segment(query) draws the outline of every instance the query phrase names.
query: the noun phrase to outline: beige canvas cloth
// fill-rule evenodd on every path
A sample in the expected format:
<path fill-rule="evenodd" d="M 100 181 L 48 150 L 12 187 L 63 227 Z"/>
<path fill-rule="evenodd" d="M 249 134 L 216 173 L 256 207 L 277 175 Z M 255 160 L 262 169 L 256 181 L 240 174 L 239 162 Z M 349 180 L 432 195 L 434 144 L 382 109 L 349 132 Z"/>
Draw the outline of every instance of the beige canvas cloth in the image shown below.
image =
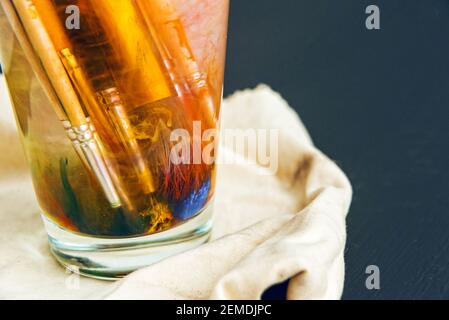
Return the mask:
<path fill-rule="evenodd" d="M 276 174 L 268 174 L 261 164 L 242 161 L 243 157 L 233 157 L 235 164 L 222 164 L 219 168 L 215 204 L 215 220 L 211 241 L 201 247 L 172 257 L 134 273 L 119 282 L 109 282 L 90 279 L 71 274 L 58 265 L 50 255 L 44 230 L 8 104 L 4 99 L 5 91 L 1 87 L 0 138 L 0 275 L 0 298 L 63 299 L 95 298 L 125 299 L 259 299 L 264 291 L 271 286 L 289 279 L 287 299 L 340 299 L 344 283 L 344 251 L 346 236 L 345 219 L 350 205 L 352 193 L 349 181 L 338 167 L 315 147 L 297 115 L 279 95 L 266 86 L 260 86 L 256 89 L 239 92 L 225 100 L 222 113 L 222 128 L 278 130 L 278 167 Z M 220 153 L 221 160 L 233 153 L 231 146 L 224 145 Z"/>

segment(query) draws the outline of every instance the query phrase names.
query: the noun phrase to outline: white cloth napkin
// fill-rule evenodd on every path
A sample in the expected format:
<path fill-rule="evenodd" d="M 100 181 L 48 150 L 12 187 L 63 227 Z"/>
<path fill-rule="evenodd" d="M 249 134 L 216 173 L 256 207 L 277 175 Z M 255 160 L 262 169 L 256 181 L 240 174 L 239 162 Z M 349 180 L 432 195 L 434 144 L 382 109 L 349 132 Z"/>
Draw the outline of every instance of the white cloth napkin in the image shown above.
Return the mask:
<path fill-rule="evenodd" d="M 279 95 L 266 86 L 262 85 L 255 89 L 238 92 L 225 100 L 222 110 L 222 127 L 246 129 L 278 129 L 278 169 L 275 175 L 260 174 L 267 171 L 256 161 L 252 164 L 235 155 L 230 145 L 224 145 L 220 152 L 222 160 L 231 154 L 233 159 L 241 159 L 236 164 L 220 164 L 216 189 L 214 228 L 210 242 L 198 248 L 166 259 L 154 265 L 135 272 L 117 283 L 90 279 L 71 274 L 58 265 L 49 253 L 45 231 L 39 217 L 39 209 L 36 202 L 8 104 L 5 100 L 5 89 L 0 87 L 0 263 L 0 298 L 63 299 L 96 298 L 121 299 L 259 299 L 264 291 L 271 286 L 289 279 L 287 299 L 340 299 L 344 282 L 344 250 L 346 237 L 345 218 L 350 205 L 352 193 L 349 181 L 335 164 L 314 147 L 308 134 L 297 115 Z"/>

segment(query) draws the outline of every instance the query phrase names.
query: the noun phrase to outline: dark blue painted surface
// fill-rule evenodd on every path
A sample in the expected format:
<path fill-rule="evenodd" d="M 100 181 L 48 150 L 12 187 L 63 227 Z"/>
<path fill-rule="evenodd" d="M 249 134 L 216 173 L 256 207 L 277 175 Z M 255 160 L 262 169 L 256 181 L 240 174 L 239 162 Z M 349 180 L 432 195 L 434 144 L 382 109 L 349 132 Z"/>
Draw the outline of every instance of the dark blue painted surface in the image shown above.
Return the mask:
<path fill-rule="evenodd" d="M 338 163 L 348 175 L 354 186 L 354 200 L 348 220 L 348 241 L 346 253 L 347 275 L 344 299 L 407 298 L 449 298 L 449 174 L 448 170 L 449 158 L 449 0 L 386 0 L 382 1 L 344 0 L 280 0 L 232 1 L 226 86 L 226 93 L 265 82 L 281 93 L 301 115 L 317 145 Z M 381 10 L 381 31 L 368 31 L 365 27 L 365 9 L 368 4 L 378 4 Z M 381 273 L 381 291 L 368 291 L 365 287 L 365 268 L 371 264 L 379 265 Z M 264 295 L 268 298 L 284 298 L 286 285 L 275 286 Z"/>

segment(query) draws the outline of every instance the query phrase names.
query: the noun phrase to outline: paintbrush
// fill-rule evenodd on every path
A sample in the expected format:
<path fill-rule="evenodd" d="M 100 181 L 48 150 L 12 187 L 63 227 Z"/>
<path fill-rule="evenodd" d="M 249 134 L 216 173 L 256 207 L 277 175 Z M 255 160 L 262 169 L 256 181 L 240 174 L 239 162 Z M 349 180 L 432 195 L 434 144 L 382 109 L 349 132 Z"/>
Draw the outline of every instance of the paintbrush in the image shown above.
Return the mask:
<path fill-rule="evenodd" d="M 201 122 L 202 131 L 209 129 L 217 129 L 217 117 L 218 107 L 214 102 L 212 91 L 209 87 L 206 74 L 200 71 L 199 64 L 196 59 L 186 32 L 180 17 L 171 0 L 164 0 L 150 1 L 136 0 L 135 2 L 141 13 L 161 56 L 168 74 L 185 111 L 190 123 L 186 123 L 185 127 L 192 133 L 192 125 L 193 121 Z M 180 200 L 201 189 L 206 184 L 210 183 L 209 179 L 211 175 L 212 166 L 204 164 L 203 160 L 192 159 L 195 164 L 185 167 L 183 171 L 188 171 L 188 174 L 179 172 L 179 168 L 172 168 L 171 178 L 162 185 L 163 190 L 176 200 Z M 194 144 L 202 145 L 201 137 L 194 137 Z M 192 176 L 181 181 L 179 177 L 184 177 L 188 175 Z M 192 146 L 192 151 L 197 147 Z M 182 185 L 188 186 L 182 189 Z"/>
<path fill-rule="evenodd" d="M 197 104 L 193 109 L 197 111 L 196 117 L 206 123 L 202 123 L 204 128 L 215 128 L 217 124 L 216 121 L 217 107 L 214 103 L 212 92 L 209 86 L 206 74 L 200 70 L 200 67 L 193 51 L 186 32 L 180 17 L 176 9 L 171 0 L 160 0 L 152 1 L 136 0 L 136 3 L 143 14 L 146 22 L 157 44 L 160 52 L 169 67 L 170 75 L 176 75 L 173 80 L 180 96 L 193 95 Z"/>
<path fill-rule="evenodd" d="M 60 60 L 46 31 L 37 15 L 36 9 L 32 2 L 24 0 L 16 0 L 13 5 L 8 1 L 2 1 L 1 4 L 18 40 L 40 83 L 70 139 L 78 155 L 89 172 L 96 177 L 112 208 L 121 207 L 121 202 L 106 165 L 101 154 L 94 127 L 85 113 Z"/>

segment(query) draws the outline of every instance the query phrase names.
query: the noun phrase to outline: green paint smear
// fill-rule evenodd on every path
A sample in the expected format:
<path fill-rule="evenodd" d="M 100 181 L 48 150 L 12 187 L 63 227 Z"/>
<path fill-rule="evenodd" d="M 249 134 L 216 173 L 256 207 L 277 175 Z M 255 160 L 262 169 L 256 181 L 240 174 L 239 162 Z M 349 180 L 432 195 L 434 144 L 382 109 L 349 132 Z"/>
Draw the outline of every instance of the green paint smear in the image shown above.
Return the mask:
<path fill-rule="evenodd" d="M 68 174 L 68 158 L 60 158 L 60 172 L 61 180 L 64 192 L 63 197 L 63 204 L 65 213 L 73 224 L 80 230 L 78 231 L 89 233 L 89 229 L 86 224 L 82 216 L 81 211 L 75 192 L 72 187 L 69 181 Z"/>

